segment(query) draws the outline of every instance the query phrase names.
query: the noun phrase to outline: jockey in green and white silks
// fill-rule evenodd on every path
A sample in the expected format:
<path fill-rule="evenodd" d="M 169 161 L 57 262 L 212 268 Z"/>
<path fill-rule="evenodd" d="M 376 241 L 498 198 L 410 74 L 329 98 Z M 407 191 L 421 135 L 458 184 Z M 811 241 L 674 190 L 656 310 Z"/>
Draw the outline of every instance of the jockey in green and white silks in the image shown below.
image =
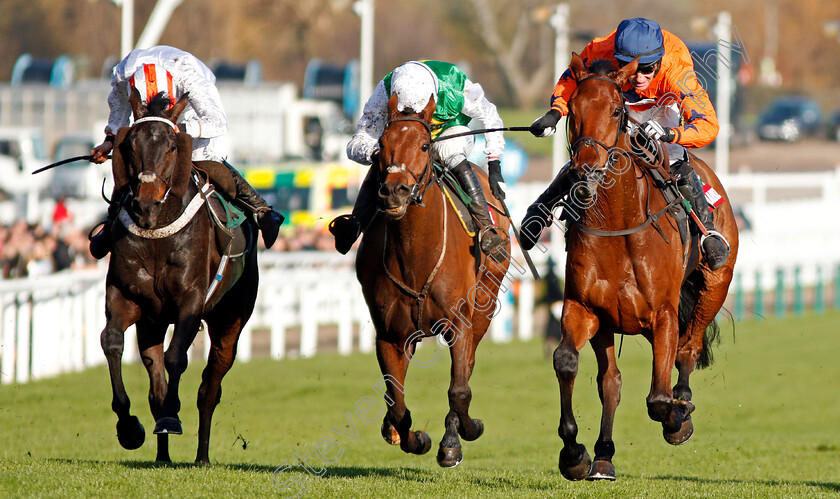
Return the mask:
<path fill-rule="evenodd" d="M 428 105 L 430 98 L 434 98 L 436 106 L 430 125 L 433 139 L 469 131 L 467 124 L 473 119 L 479 120 L 485 128 L 500 128 L 504 126 L 496 108 L 485 96 L 483 88 L 470 80 L 455 64 L 438 61 L 410 61 L 393 70 L 379 82 L 365 105 L 355 133 L 347 147 L 348 158 L 362 164 L 375 164 L 379 150 L 378 142 L 388 122 L 388 103 L 391 96 L 397 95 L 397 110 L 420 112 Z M 474 143 L 472 135 L 432 143 L 431 157 L 453 173 L 472 200 L 470 210 L 480 225 L 488 227 L 493 225 L 488 212 L 486 200 L 475 173 L 467 160 Z M 345 254 L 375 215 L 376 202 L 375 167 L 371 169 L 361 187 L 352 215 L 338 217 L 330 224 L 330 231 L 336 236 L 336 249 Z M 501 132 L 492 132 L 485 135 L 489 180 L 492 193 L 499 199 L 504 199 L 504 184 L 500 169 L 500 158 L 504 151 L 505 142 Z M 493 252 L 503 241 L 502 237 L 491 230 L 487 232 L 481 243 L 482 248 L 486 253 Z"/>

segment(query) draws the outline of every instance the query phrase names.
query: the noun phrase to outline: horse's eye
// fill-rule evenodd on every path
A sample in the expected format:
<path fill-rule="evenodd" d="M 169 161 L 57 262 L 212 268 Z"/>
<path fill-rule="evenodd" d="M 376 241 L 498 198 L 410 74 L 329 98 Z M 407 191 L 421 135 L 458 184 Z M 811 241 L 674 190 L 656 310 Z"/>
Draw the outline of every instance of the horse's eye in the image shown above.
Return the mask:
<path fill-rule="evenodd" d="M 620 116 L 621 112 L 622 112 L 622 108 L 616 108 L 612 115 L 613 117 L 617 117 Z"/>
<path fill-rule="evenodd" d="M 430 148 L 430 143 L 425 143 L 421 146 L 421 150 L 424 152 L 427 152 Z"/>
<path fill-rule="evenodd" d="M 177 148 L 175 143 L 173 143 L 170 147 L 170 153 L 175 151 L 176 149 Z"/>

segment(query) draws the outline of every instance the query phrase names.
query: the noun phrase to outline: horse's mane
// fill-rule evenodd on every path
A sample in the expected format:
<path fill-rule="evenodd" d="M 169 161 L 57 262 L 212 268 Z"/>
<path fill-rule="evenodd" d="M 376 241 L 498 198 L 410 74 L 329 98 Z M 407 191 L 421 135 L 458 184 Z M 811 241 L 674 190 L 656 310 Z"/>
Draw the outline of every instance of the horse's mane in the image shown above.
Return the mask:
<path fill-rule="evenodd" d="M 608 75 L 614 71 L 615 69 L 613 62 L 607 59 L 596 59 L 589 65 L 588 69 L 590 73 L 598 75 Z"/>
<path fill-rule="evenodd" d="M 161 116 L 163 112 L 170 107 L 171 103 L 165 92 L 160 92 L 150 99 L 146 107 L 150 116 Z"/>

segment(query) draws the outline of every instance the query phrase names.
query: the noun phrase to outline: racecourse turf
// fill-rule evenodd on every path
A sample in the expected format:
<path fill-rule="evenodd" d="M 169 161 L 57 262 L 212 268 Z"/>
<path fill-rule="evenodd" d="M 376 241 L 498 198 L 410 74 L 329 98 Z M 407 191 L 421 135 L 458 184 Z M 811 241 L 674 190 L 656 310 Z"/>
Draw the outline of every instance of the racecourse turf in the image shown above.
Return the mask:
<path fill-rule="evenodd" d="M 449 358 L 446 353 L 434 362 L 434 346 L 423 346 L 416 359 L 433 365 L 427 368 L 410 367 L 405 392 L 416 428 L 428 431 L 433 439 L 432 450 L 424 456 L 407 455 L 383 442 L 378 423 L 361 421 L 365 404 L 375 399 L 370 415 L 384 405 L 373 388 L 381 377 L 373 354 L 335 355 L 280 361 L 261 359 L 234 366 L 224 382 L 222 401 L 214 416 L 209 466 L 194 466 L 197 426 L 196 393 L 203 362 L 192 362 L 181 384 L 183 435 L 169 439 L 173 464 L 155 464 L 155 438 L 147 401 L 148 377 L 139 363 L 123 369 L 133 411 L 146 427 L 147 441 L 138 451 L 123 450 L 117 442 L 108 375 L 104 367 L 25 384 L 0 386 L 0 497 L 257 497 L 360 497 L 827 497 L 840 495 L 840 388 L 840 312 L 812 315 L 724 324 L 713 367 L 693 374 L 695 436 L 685 445 L 673 448 L 661 438 L 661 426 L 648 420 L 644 401 L 650 386 L 650 346 L 640 337 L 625 337 L 619 362 L 623 377 L 622 401 L 615 420 L 617 482 L 567 482 L 556 467 L 561 444 L 556 432 L 559 414 L 557 381 L 539 341 L 480 344 L 472 384 L 472 416 L 485 420 L 485 435 L 473 442 L 464 442 L 464 461 L 454 469 L 440 469 L 434 461 L 447 408 Z M 600 413 L 591 348 L 583 350 L 574 401 L 581 439 L 590 452 L 598 431 Z M 331 463 L 323 464 L 316 456 L 316 449 Z"/>

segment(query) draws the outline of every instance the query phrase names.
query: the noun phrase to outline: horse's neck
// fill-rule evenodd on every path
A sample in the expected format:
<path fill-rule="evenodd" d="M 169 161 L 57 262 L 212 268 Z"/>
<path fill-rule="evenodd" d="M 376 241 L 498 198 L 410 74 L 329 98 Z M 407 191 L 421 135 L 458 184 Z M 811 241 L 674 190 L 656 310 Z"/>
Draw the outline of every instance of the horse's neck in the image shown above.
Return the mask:
<path fill-rule="evenodd" d="M 648 179 L 636 165 L 628 165 L 618 172 L 611 168 L 597 186 L 595 200 L 591 206 L 580 210 L 581 220 L 585 226 L 605 230 L 620 230 L 640 223 L 645 220 L 647 213 L 646 201 L 649 190 Z"/>

